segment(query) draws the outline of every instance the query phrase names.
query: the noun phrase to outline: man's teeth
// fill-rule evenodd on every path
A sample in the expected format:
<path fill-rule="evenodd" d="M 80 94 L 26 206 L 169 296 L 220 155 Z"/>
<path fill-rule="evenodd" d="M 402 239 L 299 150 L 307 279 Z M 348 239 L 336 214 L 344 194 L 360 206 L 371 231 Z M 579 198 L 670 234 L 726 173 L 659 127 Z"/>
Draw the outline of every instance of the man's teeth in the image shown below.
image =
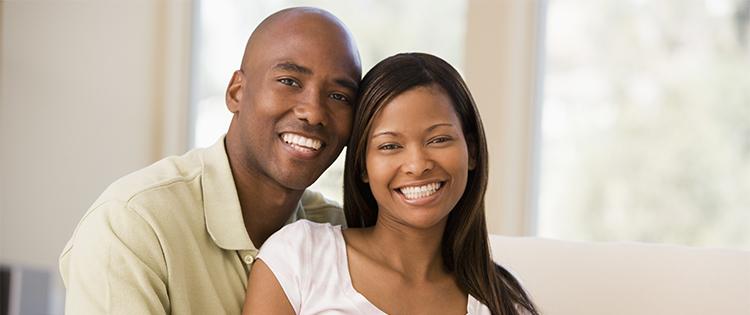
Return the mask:
<path fill-rule="evenodd" d="M 292 145 L 316 151 L 319 150 L 322 144 L 320 140 L 313 139 L 294 134 L 288 133 L 284 133 L 282 136 L 282 140 L 288 144 L 292 144 Z"/>
<path fill-rule="evenodd" d="M 403 187 L 399 189 L 404 196 L 408 199 L 418 199 L 422 198 L 427 197 L 435 193 L 441 186 L 441 182 L 431 183 L 426 185 L 420 186 L 415 186 Z"/>

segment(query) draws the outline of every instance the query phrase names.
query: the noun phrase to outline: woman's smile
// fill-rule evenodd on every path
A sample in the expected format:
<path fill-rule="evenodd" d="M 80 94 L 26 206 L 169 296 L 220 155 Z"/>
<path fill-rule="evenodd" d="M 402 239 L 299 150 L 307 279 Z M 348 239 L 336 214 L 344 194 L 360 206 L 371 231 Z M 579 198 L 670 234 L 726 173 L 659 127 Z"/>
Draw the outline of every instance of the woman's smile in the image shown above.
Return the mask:
<path fill-rule="evenodd" d="M 459 120 L 451 100 L 441 88 L 433 85 L 413 88 L 397 96 L 384 106 L 374 120 L 366 160 L 367 175 L 365 179 L 368 182 L 378 204 L 381 217 L 386 220 L 395 220 L 405 225 L 420 228 L 427 228 L 444 221 L 463 194 L 466 186 L 468 171 L 468 149 Z"/>
<path fill-rule="evenodd" d="M 413 200 L 424 198 L 431 196 L 437 192 L 442 186 L 443 182 L 438 181 L 427 184 L 416 186 L 406 186 L 396 189 L 404 195 L 406 199 Z"/>

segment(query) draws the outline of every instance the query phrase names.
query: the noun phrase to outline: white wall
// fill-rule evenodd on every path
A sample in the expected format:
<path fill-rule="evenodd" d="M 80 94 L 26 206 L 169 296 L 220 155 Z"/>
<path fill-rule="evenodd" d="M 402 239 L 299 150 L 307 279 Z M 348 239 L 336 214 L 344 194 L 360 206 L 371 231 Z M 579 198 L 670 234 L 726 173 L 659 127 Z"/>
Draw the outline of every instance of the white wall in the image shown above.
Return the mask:
<path fill-rule="evenodd" d="M 116 178 L 149 164 L 166 154 L 180 153 L 186 148 L 187 94 L 190 22 L 190 1 L 104 1 L 84 0 L 70 1 L 0 1 L 0 262 L 55 269 L 58 255 L 84 212 L 103 189 Z"/>
<path fill-rule="evenodd" d="M 465 63 L 467 80 L 481 113 L 488 140 L 490 163 L 490 175 L 486 201 L 488 228 L 491 233 L 510 235 L 534 235 L 535 222 L 536 160 L 539 156 L 537 143 L 539 129 L 538 98 L 541 82 L 540 75 L 543 29 L 543 17 L 546 0 L 469 0 Z"/>

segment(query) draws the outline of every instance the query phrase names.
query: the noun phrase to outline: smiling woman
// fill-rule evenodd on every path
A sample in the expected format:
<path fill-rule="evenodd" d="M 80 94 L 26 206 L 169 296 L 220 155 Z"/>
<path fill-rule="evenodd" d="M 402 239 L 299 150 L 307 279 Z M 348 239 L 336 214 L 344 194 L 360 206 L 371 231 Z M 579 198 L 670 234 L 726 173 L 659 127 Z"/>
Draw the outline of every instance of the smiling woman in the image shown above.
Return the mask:
<path fill-rule="evenodd" d="M 358 246 L 362 256 L 394 270 L 403 263 L 391 258 L 400 243 L 405 255 L 429 254 L 430 242 L 436 242 L 438 261 L 461 292 L 468 293 L 470 301 L 475 298 L 482 303 L 483 309 L 494 314 L 536 313 L 535 308 L 520 285 L 512 275 L 491 260 L 488 247 L 484 200 L 488 179 L 488 152 L 484 129 L 476 105 L 466 84 L 456 70 L 440 58 L 427 54 L 412 53 L 397 55 L 384 60 L 367 73 L 362 83 L 363 88 L 355 117 L 345 168 L 344 208 L 349 227 L 363 228 L 362 239 L 356 247 L 358 232 L 351 232 L 354 252 Z M 392 147 L 400 157 L 394 160 L 399 169 L 385 190 L 383 184 L 376 186 L 372 181 L 376 169 L 371 159 L 382 160 L 372 152 L 383 148 L 371 134 L 380 134 L 383 129 L 396 136 Z M 415 206 L 399 189 L 405 185 L 416 190 L 429 183 L 439 183 L 440 188 L 434 200 L 419 193 L 415 201 L 424 201 L 424 207 Z M 401 292 L 391 289 L 398 286 L 398 281 L 379 288 L 390 293 L 381 303 L 409 297 L 408 290 Z M 405 220 L 391 214 L 397 212 L 407 218 L 425 216 L 428 220 Z M 425 241 L 412 247 L 401 244 L 408 239 Z M 398 125 L 386 120 L 385 116 L 398 121 Z M 365 274 L 366 267 L 357 267 Z"/>
<path fill-rule="evenodd" d="M 375 198 L 378 202 L 380 223 L 397 226 L 402 225 L 424 228 L 439 227 L 441 233 L 448 215 L 463 194 L 467 181 L 469 153 L 467 144 L 461 129 L 461 123 L 454 110 L 450 96 L 438 85 L 429 85 L 411 89 L 397 96 L 378 112 L 372 122 L 371 135 L 368 140 L 365 171 L 363 175 L 363 181 L 368 184 Z"/>

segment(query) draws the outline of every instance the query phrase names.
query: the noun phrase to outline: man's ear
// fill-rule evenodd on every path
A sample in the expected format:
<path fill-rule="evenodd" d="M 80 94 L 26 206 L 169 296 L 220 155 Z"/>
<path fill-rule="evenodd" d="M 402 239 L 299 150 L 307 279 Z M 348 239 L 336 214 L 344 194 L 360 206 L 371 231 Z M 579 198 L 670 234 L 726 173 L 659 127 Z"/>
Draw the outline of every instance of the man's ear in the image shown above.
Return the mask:
<path fill-rule="evenodd" d="M 235 113 L 239 112 L 240 105 L 243 95 L 243 87 L 245 83 L 244 73 L 240 70 L 236 70 L 233 74 L 228 85 L 226 92 L 226 104 L 230 112 Z"/>

